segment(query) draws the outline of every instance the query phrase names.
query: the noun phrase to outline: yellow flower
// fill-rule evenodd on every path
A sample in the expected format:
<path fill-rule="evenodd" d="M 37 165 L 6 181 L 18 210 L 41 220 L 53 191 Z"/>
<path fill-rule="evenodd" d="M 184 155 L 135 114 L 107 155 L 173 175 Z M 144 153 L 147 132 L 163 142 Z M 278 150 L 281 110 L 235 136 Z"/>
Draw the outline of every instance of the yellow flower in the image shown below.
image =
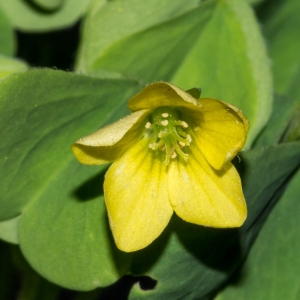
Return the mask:
<path fill-rule="evenodd" d="M 230 161 L 244 145 L 248 128 L 248 121 L 241 111 L 232 105 L 210 98 L 195 99 L 192 95 L 169 83 L 159 82 L 149 85 L 128 101 L 132 114 L 77 141 L 72 147 L 75 156 L 83 164 L 101 164 L 113 162 L 106 174 L 104 184 L 104 194 L 110 225 L 117 247 L 126 252 L 136 251 L 145 247 L 158 237 L 167 225 L 174 211 L 185 221 L 205 226 L 220 228 L 238 227 L 242 225 L 247 215 L 247 210 L 238 173 Z"/>

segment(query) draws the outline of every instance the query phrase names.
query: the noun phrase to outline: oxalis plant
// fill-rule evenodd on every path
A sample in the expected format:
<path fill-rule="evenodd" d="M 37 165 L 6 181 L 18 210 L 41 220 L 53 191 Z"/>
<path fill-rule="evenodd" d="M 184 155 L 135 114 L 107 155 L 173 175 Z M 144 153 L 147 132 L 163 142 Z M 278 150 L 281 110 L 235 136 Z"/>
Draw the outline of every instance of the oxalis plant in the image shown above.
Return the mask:
<path fill-rule="evenodd" d="M 299 260 L 300 130 L 300 2 L 296 0 L 149 0 L 29 0 L 0 0 L 0 121 L 1 125 L 0 238 L 0 298 L 34 300 L 70 299 L 75 300 L 118 299 L 211 299 L 220 300 L 299 299 Z M 79 46 L 69 53 L 70 67 L 58 70 L 55 60 L 37 65 L 21 54 L 23 45 L 32 43 L 32 37 L 70 28 L 79 22 L 80 30 Z M 39 58 L 59 48 L 59 41 L 52 39 L 51 50 L 37 43 L 35 50 Z M 17 43 L 16 31 L 23 35 L 23 43 Z"/>

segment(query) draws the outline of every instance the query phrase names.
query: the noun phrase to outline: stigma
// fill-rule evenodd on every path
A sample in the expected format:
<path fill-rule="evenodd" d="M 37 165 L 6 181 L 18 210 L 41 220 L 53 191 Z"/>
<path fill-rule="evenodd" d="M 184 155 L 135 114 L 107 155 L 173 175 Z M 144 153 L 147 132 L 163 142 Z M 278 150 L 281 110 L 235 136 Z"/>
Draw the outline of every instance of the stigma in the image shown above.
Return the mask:
<path fill-rule="evenodd" d="M 145 125 L 146 130 L 147 134 L 150 138 L 149 148 L 155 151 L 161 151 L 165 156 L 164 162 L 166 166 L 170 163 L 171 159 L 175 159 L 176 157 L 180 157 L 187 161 L 188 159 L 188 154 L 184 152 L 184 147 L 190 146 L 192 139 L 190 135 L 185 131 L 188 131 L 189 127 L 188 123 L 182 120 L 180 120 L 180 116 L 179 112 L 172 108 L 168 107 L 158 107 L 151 115 L 150 120 Z"/>

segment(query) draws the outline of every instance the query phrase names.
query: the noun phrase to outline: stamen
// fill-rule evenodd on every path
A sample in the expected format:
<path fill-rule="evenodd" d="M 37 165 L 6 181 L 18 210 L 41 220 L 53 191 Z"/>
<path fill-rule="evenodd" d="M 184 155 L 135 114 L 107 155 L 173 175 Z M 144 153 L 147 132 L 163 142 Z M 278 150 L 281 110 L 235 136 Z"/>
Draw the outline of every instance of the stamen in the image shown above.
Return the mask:
<path fill-rule="evenodd" d="M 188 128 L 188 124 L 184 121 L 182 121 L 182 124 L 181 124 L 183 128 Z"/>
<path fill-rule="evenodd" d="M 172 160 L 173 159 L 177 157 L 177 153 L 174 151 L 171 155 Z"/>
<path fill-rule="evenodd" d="M 182 157 L 185 161 L 188 159 L 189 155 L 181 150 L 184 148 L 190 146 L 192 140 L 191 135 L 186 132 L 186 129 L 190 131 L 188 123 L 184 121 L 180 118 L 179 112 L 172 108 L 166 107 L 160 107 L 155 110 L 151 116 L 151 122 L 147 122 L 145 126 L 146 130 L 149 130 L 146 135 L 152 140 L 149 144 L 149 148 L 153 150 L 158 150 L 160 154 L 161 152 L 165 152 L 165 157 L 164 161 L 165 165 L 169 164 L 171 159 L 175 159 L 177 157 Z"/>
<path fill-rule="evenodd" d="M 189 144 L 192 142 L 192 139 L 190 135 L 188 134 L 186 138 Z"/>

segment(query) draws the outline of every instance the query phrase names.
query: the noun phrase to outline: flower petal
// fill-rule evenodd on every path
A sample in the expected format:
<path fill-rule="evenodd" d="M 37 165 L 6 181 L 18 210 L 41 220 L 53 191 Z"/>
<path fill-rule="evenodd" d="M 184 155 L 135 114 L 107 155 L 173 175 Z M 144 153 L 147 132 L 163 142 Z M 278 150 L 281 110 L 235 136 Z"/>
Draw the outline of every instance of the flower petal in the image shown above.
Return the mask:
<path fill-rule="evenodd" d="M 179 217 L 188 222 L 206 226 L 224 228 L 241 226 L 246 218 L 247 214 L 247 209 L 243 194 L 239 175 L 233 165 L 229 162 L 225 165 L 223 170 L 216 170 L 211 167 L 206 160 L 199 149 L 191 146 L 188 162 L 177 160 L 172 161 L 169 167 L 169 180 L 168 182 L 170 201 L 175 211 Z"/>
<path fill-rule="evenodd" d="M 169 83 L 163 82 L 156 82 L 151 84 L 146 87 L 139 93 L 133 97 L 128 101 L 128 107 L 133 111 L 137 111 L 143 109 L 151 109 L 162 106 L 179 106 L 192 108 L 197 107 L 201 107 L 202 105 L 199 100 L 196 99 L 188 93 L 181 89 Z"/>
<path fill-rule="evenodd" d="M 80 139 L 72 145 L 72 149 L 77 159 L 84 164 L 94 165 L 107 163 L 115 160 L 123 154 L 127 149 L 133 145 L 140 136 L 143 130 L 149 111 L 150 110 L 142 110 L 131 114 L 114 123 L 107 126 L 91 134 Z"/>
<path fill-rule="evenodd" d="M 106 174 L 104 185 L 104 192 L 110 225 L 117 247 L 121 250 L 127 252 L 135 251 L 145 247 L 158 237 L 167 225 L 172 215 L 173 211 L 172 207 L 169 201 L 168 192 L 166 167 L 157 156 L 156 152 L 149 149 L 149 139 L 143 138 L 128 150 L 120 159 L 113 163 Z"/>
<path fill-rule="evenodd" d="M 209 163 L 216 169 L 220 169 L 229 161 L 233 159 L 245 144 L 249 124 L 247 119 L 240 110 L 233 106 L 215 99 L 203 98 L 201 100 L 203 107 L 199 109 L 189 110 L 184 115 L 187 120 L 194 124 L 193 136 L 199 148 Z"/>

